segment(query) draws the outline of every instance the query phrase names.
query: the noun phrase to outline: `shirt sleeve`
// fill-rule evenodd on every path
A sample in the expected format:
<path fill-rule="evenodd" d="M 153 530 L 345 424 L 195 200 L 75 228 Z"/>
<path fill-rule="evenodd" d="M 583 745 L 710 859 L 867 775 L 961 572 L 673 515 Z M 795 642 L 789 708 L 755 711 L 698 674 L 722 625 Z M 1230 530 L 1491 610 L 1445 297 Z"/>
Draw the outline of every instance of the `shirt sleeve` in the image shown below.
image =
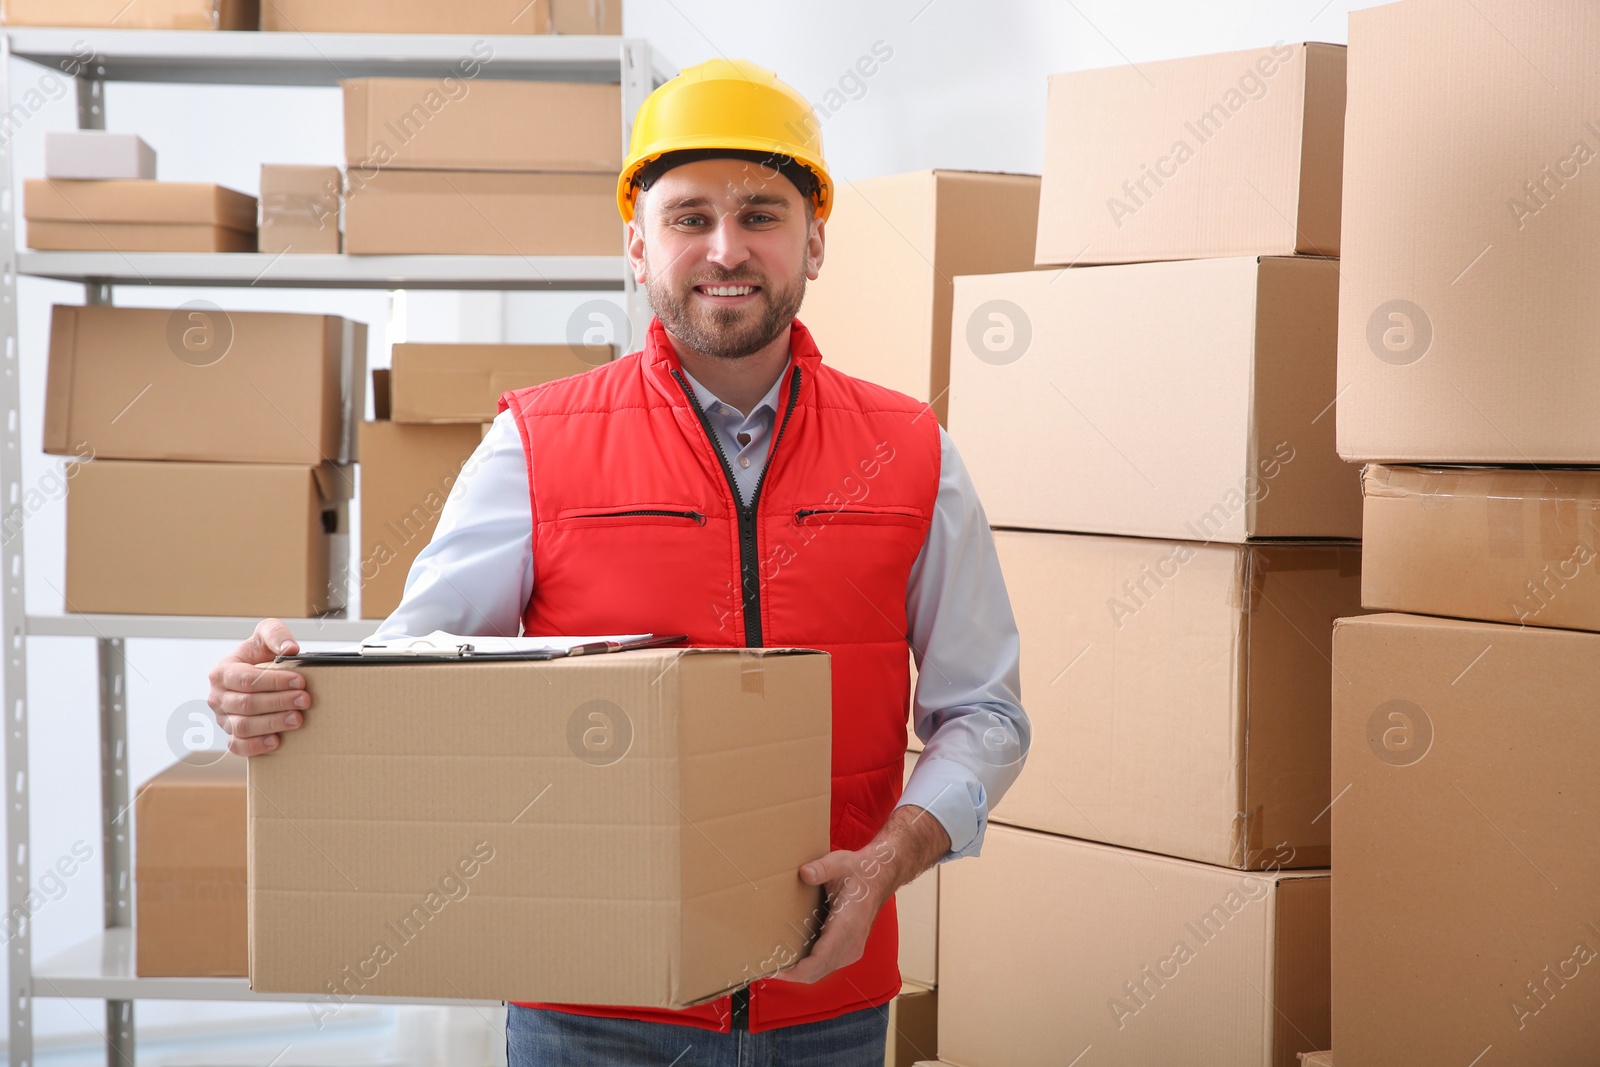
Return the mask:
<path fill-rule="evenodd" d="M 990 812 L 1019 774 L 1031 740 L 1031 727 L 1020 702 L 1019 636 L 987 519 L 969 475 L 947 433 L 941 428 L 941 471 L 933 518 L 922 550 L 912 568 L 907 591 L 908 636 L 918 671 L 912 711 L 912 728 L 925 745 L 898 804 L 922 806 L 942 824 L 950 836 L 951 849 L 941 862 L 979 853 Z"/>
<path fill-rule="evenodd" d="M 464 465 L 449 492 L 432 538 L 411 564 L 400 603 L 369 640 L 385 641 L 424 635 L 437 630 L 464 635 L 518 637 L 523 610 L 533 589 L 532 525 L 527 462 L 513 413 L 502 412 Z"/>

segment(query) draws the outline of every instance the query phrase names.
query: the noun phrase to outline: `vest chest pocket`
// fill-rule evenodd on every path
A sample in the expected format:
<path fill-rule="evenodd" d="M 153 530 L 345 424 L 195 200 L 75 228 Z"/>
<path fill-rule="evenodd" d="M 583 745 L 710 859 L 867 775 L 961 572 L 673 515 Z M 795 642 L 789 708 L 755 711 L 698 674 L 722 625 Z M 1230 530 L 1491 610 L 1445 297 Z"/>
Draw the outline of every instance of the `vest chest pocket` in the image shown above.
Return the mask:
<path fill-rule="evenodd" d="M 556 522 L 563 528 L 604 527 L 646 525 L 664 525 L 690 528 L 706 526 L 707 515 L 692 505 L 656 503 L 626 505 L 567 508 L 557 511 Z"/>
<path fill-rule="evenodd" d="M 832 524 L 917 526 L 926 518 L 921 510 L 913 507 L 894 505 L 840 504 L 797 508 L 794 513 L 795 526 L 815 527 Z"/>

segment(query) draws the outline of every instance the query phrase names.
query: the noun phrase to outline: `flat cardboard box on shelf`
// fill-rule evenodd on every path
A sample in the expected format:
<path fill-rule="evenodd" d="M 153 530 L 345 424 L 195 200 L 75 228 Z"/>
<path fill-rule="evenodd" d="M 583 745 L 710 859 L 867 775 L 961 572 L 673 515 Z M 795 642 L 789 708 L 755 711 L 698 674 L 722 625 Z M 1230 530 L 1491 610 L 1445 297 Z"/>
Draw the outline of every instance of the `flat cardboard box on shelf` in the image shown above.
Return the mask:
<path fill-rule="evenodd" d="M 1332 810 L 1336 882 L 1332 904 L 1333 1049 L 1342 1065 L 1503 1063 L 1511 1067 L 1583 1067 L 1594 1062 L 1600 1028 L 1600 983 L 1590 981 L 1600 949 L 1600 925 L 1593 888 L 1600 880 L 1600 842 L 1593 830 L 1600 789 L 1593 758 L 1600 741 L 1595 695 L 1600 689 L 1600 634 L 1387 614 L 1341 621 L 1336 628 L 1332 782 L 1344 795 Z"/>
<path fill-rule="evenodd" d="M 388 169 L 361 171 L 353 168 L 347 175 L 345 251 L 355 254 L 464 254 L 541 256 L 618 256 L 623 234 L 616 212 L 615 175 L 520 172 L 433 171 Z"/>
<path fill-rule="evenodd" d="M 618 83 L 390 78 L 368 78 L 343 81 L 345 161 L 364 174 L 376 169 L 526 171 L 605 173 L 613 180 L 622 163 L 622 103 Z"/>
<path fill-rule="evenodd" d="M 56 306 L 53 310 L 46 388 L 43 443 L 45 453 L 116 458 L 311 464 L 355 459 L 355 425 L 364 403 L 366 326 L 334 316 L 260 312 L 225 312 L 211 306 L 187 305 L 174 310 L 101 306 Z"/>
<path fill-rule="evenodd" d="M 1329 661 L 1333 618 L 1359 613 L 1360 546 L 1296 543 L 1244 546 L 999 530 L 993 535 L 1022 640 L 1022 684 L 1034 732 L 1027 767 L 990 815 L 995 821 L 1235 868 L 1328 866 L 1328 803 Z"/>
<path fill-rule="evenodd" d="M 103 130 L 52 130 L 45 133 L 45 175 L 47 180 L 152 180 L 156 179 L 157 157 L 153 149 L 141 138 L 133 134 L 108 132 Z"/>
<path fill-rule="evenodd" d="M 457 344 L 394 344 L 390 384 L 393 421 L 405 423 L 479 423 L 492 421 L 497 413 L 498 401 L 503 393 L 587 371 L 598 365 L 587 355 L 592 351 L 604 354 L 605 359 L 614 358 L 615 348 L 584 349 L 581 357 L 570 345 Z"/>
<path fill-rule="evenodd" d="M 354 476 L 348 468 L 331 465 L 257 464 L 93 459 L 68 465 L 65 605 L 68 612 L 239 616 L 301 618 L 345 607 L 348 547 L 348 499 Z"/>
<path fill-rule="evenodd" d="M 481 441 L 479 425 L 418 425 L 389 421 L 383 404 L 379 406 L 379 420 L 360 425 L 360 494 L 361 540 L 359 566 L 362 618 L 385 619 L 399 605 L 410 566 L 431 537 L 450 490 Z"/>
<path fill-rule="evenodd" d="M 1328 1046 L 1328 871 L 1243 872 L 991 824 L 981 857 L 948 864 L 942 880 L 938 1044 L 941 1060 L 964 1067 L 1060 1067 L 1092 1045 L 1094 1063 L 1110 1067 L 1199 1062 L 1236 1067 L 1296 1067 L 1296 1052 Z"/>
<path fill-rule="evenodd" d="M 339 167 L 275 164 L 264 164 L 261 169 L 260 219 L 257 251 L 272 253 L 336 254 L 342 251 L 340 223 L 340 206 L 342 199 L 342 171 Z"/>
<path fill-rule="evenodd" d="M 1036 260 L 1039 265 L 1096 264 L 1257 255 L 1339 255 L 1346 49 L 1333 44 L 1279 44 L 1267 48 L 1051 75 L 1049 81 L 1044 168 Z"/>
<path fill-rule="evenodd" d="M 454 0 L 446 5 L 433 0 L 261 0 L 260 28 L 264 31 L 354 33 L 407 33 L 497 35 L 544 34 L 552 32 L 550 0 Z"/>
<path fill-rule="evenodd" d="M 1363 605 L 1368 608 L 1517 624 L 1600 631 L 1600 471 L 1564 469 L 1437 468 L 1370 465 L 1364 471 Z"/>
<path fill-rule="evenodd" d="M 826 267 L 818 280 L 809 284 L 800 316 L 815 336 L 829 363 L 846 372 L 930 403 L 941 423 L 945 423 L 950 367 L 952 279 L 958 275 L 997 273 L 1030 269 L 1039 209 L 1039 180 L 1037 176 L 945 170 L 929 170 L 840 184 L 828 223 Z"/>
<path fill-rule="evenodd" d="M 1362 527 L 1358 471 L 1341 462 L 1334 449 L 1335 326 L 1339 263 L 1328 259 L 1249 257 L 964 277 L 955 282 L 949 425 L 993 525 L 1236 543 L 1258 538 L 1358 538 Z"/>
<path fill-rule="evenodd" d="M 59 250 L 152 251 L 255 251 L 257 198 L 217 185 L 204 183 L 127 180 L 72 180 L 28 179 L 24 184 L 24 209 L 30 248 Z"/>
<path fill-rule="evenodd" d="M 279 751 L 250 765 L 251 989 L 335 999 L 355 994 L 681 1007 L 711 999 L 776 969 L 815 929 L 821 894 L 799 880 L 798 867 L 828 851 L 831 744 L 830 663 L 825 653 L 782 649 L 654 649 L 540 662 L 332 665 L 288 664 L 305 676 L 312 703 L 305 726 L 286 735 Z"/>
<path fill-rule="evenodd" d="M 899 967 L 903 980 L 931 987 L 937 986 L 938 890 L 940 865 L 935 865 L 899 889 L 895 894 L 897 915 L 899 923 Z M 917 759 L 917 753 L 908 753 L 905 762 L 905 779 L 908 783 Z"/>
<path fill-rule="evenodd" d="M 11 25 L 93 27 L 182 30 L 254 30 L 259 22 L 259 0 L 5 0 L 0 6 L 0 22 Z"/>
<path fill-rule="evenodd" d="M 196 751 L 142 784 L 135 797 L 135 912 L 136 974 L 141 977 L 240 976 L 247 975 L 246 866 L 246 759 L 220 751 Z"/>
<path fill-rule="evenodd" d="M 1483 464 L 1600 464 L 1600 364 L 1589 341 L 1600 330 L 1600 263 L 1589 253 L 1600 241 L 1600 203 L 1587 180 L 1600 147 L 1600 123 L 1593 103 L 1600 94 L 1600 39 L 1591 5 L 1570 0 L 1486 0 L 1468 7 L 1449 0 L 1409 0 L 1352 12 L 1349 23 L 1350 74 L 1343 241 L 1345 286 L 1340 311 L 1338 434 L 1340 454 L 1353 461 Z M 1471 167 L 1460 166 L 1463 145 L 1471 145 Z"/>
<path fill-rule="evenodd" d="M 907 981 L 902 984 L 901 992 L 887 1005 L 888 1020 L 885 1067 L 911 1067 L 937 1052 L 937 993 L 933 988 Z"/>

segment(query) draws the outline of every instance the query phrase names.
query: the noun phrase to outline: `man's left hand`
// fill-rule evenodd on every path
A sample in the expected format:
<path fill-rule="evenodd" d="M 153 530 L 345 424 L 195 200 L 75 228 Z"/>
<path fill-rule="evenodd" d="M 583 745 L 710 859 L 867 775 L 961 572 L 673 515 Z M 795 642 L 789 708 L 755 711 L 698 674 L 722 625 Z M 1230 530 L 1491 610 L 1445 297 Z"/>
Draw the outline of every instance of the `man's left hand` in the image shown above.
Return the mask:
<path fill-rule="evenodd" d="M 898 888 L 915 878 L 948 852 L 951 840 L 941 824 L 922 808 L 908 804 L 896 809 L 878 835 L 865 847 L 856 851 L 836 850 L 800 868 L 800 877 L 807 885 L 824 885 L 829 911 L 821 932 L 807 955 L 794 966 L 773 976 L 777 980 L 812 983 L 862 958 L 869 933 L 881 907 Z"/>

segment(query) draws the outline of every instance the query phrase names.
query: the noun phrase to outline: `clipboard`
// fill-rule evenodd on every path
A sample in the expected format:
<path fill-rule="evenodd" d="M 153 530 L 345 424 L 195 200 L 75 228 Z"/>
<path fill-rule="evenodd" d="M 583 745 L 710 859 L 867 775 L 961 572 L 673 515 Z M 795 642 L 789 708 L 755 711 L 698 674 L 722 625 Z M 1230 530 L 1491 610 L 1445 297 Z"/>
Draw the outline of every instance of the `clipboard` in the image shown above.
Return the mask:
<path fill-rule="evenodd" d="M 357 648 L 280 654 L 274 657 L 274 664 L 299 663 L 326 665 L 350 665 L 540 661 L 684 644 L 688 635 L 630 635 L 578 639 L 538 639 L 474 638 L 436 632 L 428 637 L 361 646 Z M 528 647 L 515 647 L 516 643 L 526 641 Z"/>

